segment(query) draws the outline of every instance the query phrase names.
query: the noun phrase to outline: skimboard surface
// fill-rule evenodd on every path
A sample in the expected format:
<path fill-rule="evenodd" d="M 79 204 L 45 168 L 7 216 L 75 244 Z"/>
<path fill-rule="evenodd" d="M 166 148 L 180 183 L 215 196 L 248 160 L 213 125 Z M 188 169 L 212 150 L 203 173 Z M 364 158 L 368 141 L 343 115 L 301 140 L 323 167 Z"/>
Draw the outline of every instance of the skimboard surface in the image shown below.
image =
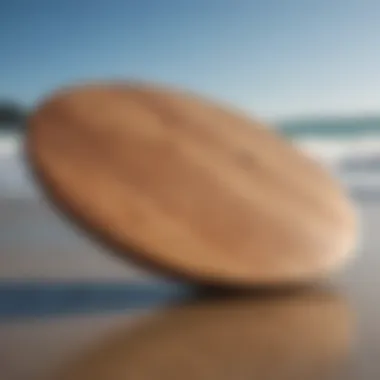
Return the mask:
<path fill-rule="evenodd" d="M 28 156 L 39 179 L 58 205 L 109 244 L 115 244 L 123 255 L 141 259 L 148 264 L 198 282 L 243 285 L 275 284 L 300 282 L 325 275 L 338 268 L 354 247 L 356 226 L 354 209 L 338 183 L 324 169 L 266 126 L 240 112 L 188 92 L 159 85 L 104 82 L 74 86 L 59 90 L 43 101 L 28 120 L 27 145 Z"/>

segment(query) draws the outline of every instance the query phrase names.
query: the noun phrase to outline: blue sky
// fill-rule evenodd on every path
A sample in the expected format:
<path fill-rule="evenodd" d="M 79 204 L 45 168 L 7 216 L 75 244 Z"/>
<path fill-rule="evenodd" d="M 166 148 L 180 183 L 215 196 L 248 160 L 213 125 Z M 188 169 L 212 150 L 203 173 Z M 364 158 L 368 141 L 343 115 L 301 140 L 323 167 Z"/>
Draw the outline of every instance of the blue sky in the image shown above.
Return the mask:
<path fill-rule="evenodd" d="M 16 99 L 28 105 L 33 104 L 56 87 L 77 81 L 113 78 L 127 78 L 151 80 L 183 87 L 236 105 L 251 113 L 270 118 L 308 114 L 354 114 L 380 111 L 380 0 L 138 0 L 134 1 L 122 0 L 0 0 L 0 98 Z"/>

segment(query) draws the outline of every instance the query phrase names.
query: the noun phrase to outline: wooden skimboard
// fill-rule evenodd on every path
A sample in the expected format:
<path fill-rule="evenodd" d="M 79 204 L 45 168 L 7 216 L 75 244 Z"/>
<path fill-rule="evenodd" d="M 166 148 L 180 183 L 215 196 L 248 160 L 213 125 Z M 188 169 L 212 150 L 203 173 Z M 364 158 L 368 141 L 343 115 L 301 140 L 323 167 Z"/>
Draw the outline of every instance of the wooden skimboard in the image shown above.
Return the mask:
<path fill-rule="evenodd" d="M 338 183 L 321 167 L 268 128 L 237 111 L 189 93 L 157 85 L 104 82 L 70 87 L 60 90 L 42 102 L 28 121 L 27 146 L 28 156 L 40 180 L 58 205 L 110 244 L 117 246 L 122 254 L 139 258 L 148 263 L 197 282 L 243 285 L 277 284 L 301 282 L 323 276 L 340 267 L 346 257 L 355 248 L 356 224 L 354 209 Z"/>

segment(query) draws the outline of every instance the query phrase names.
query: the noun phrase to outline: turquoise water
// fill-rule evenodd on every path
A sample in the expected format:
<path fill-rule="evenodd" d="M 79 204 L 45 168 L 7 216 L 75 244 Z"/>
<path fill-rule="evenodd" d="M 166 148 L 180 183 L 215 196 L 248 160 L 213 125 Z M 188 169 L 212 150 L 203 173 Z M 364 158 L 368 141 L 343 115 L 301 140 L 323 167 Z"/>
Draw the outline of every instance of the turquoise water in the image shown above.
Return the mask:
<path fill-rule="evenodd" d="M 380 137 L 380 116 L 367 116 L 369 117 L 333 118 L 319 117 L 321 118 L 304 119 L 284 121 L 278 123 L 278 127 L 283 134 L 292 138 L 298 138 L 303 137 L 316 138 L 320 137 L 337 139 L 335 138 L 355 138 L 370 134 Z"/>

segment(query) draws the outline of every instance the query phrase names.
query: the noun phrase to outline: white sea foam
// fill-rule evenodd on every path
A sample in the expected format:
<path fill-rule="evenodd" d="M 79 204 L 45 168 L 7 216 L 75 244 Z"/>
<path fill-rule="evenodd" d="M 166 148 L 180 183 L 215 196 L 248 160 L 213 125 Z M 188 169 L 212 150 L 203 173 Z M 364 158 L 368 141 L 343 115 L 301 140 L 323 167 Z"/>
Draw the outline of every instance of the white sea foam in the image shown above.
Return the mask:
<path fill-rule="evenodd" d="M 4 157 L 7 158 L 7 157 L 11 157 L 15 155 L 19 152 L 20 148 L 20 139 L 13 135 L 5 135 L 1 136 L 0 134 L 0 159 Z"/>
<path fill-rule="evenodd" d="M 13 198 L 27 198 L 34 197 L 36 193 L 34 185 L 31 180 L 22 156 L 22 141 L 19 137 L 9 134 L 0 136 L 0 197 Z"/>
<path fill-rule="evenodd" d="M 368 136 L 347 138 L 312 138 L 295 140 L 296 144 L 307 153 L 318 159 L 330 164 L 337 164 L 346 159 L 351 158 L 365 158 L 371 156 L 380 156 L 380 138 L 377 136 L 372 136 Z"/>

